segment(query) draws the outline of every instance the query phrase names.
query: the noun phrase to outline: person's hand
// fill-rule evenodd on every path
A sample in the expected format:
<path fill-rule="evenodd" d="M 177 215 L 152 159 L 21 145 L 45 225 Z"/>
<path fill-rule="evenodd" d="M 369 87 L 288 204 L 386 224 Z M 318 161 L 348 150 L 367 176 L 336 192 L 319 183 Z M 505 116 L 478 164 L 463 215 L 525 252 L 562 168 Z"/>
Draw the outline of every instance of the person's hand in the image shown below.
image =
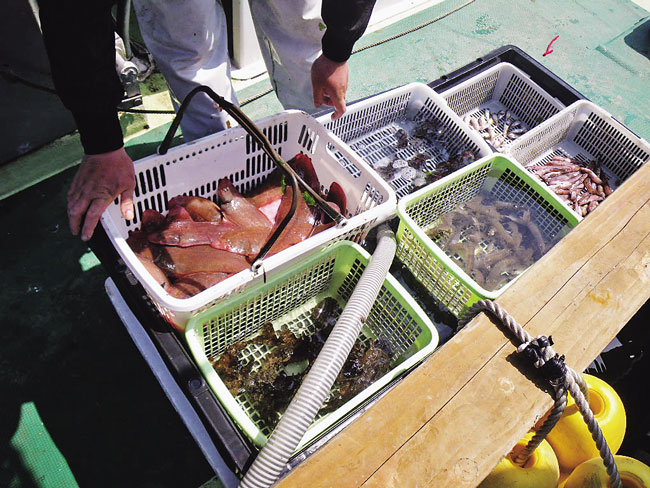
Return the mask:
<path fill-rule="evenodd" d="M 124 149 L 124 147 L 117 150 L 100 154 L 84 156 L 68 192 L 68 215 L 70 228 L 73 235 L 77 235 L 81 232 L 81 239 L 85 241 L 90 239 L 102 214 L 112 201 L 119 196 L 121 212 L 124 218 L 130 220 L 134 218 L 133 197 L 133 191 L 135 187 L 135 175 L 132 161 Z"/>
<path fill-rule="evenodd" d="M 346 111 L 345 96 L 348 86 L 348 67 L 347 62 L 335 62 L 330 60 L 321 54 L 314 62 L 311 69 L 311 74 L 314 104 L 316 108 L 325 105 L 336 107 L 332 117 L 333 121 L 337 119 Z"/>

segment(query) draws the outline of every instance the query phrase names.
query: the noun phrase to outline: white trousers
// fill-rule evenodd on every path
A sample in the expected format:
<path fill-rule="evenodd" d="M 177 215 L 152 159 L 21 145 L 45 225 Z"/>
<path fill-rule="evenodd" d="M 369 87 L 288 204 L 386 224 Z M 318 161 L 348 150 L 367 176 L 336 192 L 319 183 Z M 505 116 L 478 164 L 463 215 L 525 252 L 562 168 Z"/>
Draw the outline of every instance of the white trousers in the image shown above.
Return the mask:
<path fill-rule="evenodd" d="M 192 89 L 200 85 L 206 85 L 231 102 L 238 103 L 232 86 L 228 50 L 226 19 L 220 0 L 134 0 L 134 5 L 143 38 L 171 90 L 176 107 Z M 249 0 L 253 20 L 265 63 L 278 98 L 285 109 L 298 109 L 314 113 L 310 72 L 311 64 L 320 55 L 322 34 L 321 0 Z M 194 97 L 183 117 L 181 126 L 185 140 L 189 141 L 226 128 L 227 114 L 218 110 L 208 96 L 201 93 Z"/>

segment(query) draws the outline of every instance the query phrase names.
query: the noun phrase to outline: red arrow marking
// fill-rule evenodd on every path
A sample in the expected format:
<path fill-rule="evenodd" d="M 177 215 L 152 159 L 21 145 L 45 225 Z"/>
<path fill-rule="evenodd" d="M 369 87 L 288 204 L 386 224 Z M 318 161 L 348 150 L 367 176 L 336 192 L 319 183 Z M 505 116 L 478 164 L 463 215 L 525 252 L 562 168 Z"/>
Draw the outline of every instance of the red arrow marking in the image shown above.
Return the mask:
<path fill-rule="evenodd" d="M 543 55 L 544 56 L 553 52 L 552 48 L 551 50 L 550 48 L 553 43 L 554 42 L 559 38 L 559 34 L 558 36 L 555 36 L 548 45 L 546 51 Z"/>

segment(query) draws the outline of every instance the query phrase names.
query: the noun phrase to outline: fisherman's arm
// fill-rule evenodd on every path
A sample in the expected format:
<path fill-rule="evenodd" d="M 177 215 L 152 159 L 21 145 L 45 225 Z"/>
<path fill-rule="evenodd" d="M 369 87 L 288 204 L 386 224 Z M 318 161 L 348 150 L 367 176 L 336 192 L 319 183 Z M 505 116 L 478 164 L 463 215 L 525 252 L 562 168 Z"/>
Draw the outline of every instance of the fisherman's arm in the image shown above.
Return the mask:
<path fill-rule="evenodd" d="M 115 198 L 120 197 L 122 214 L 127 218 L 133 218 L 132 194 L 135 183 L 133 164 L 123 148 L 123 138 L 116 108 L 122 97 L 123 90 L 115 69 L 114 33 L 110 0 L 39 0 L 39 9 L 44 41 L 50 62 L 53 80 L 58 93 L 65 106 L 70 109 L 77 124 L 85 154 L 68 193 L 68 213 L 71 231 L 76 235 L 81 232 L 82 240 L 89 239 L 102 213 Z"/>
<path fill-rule="evenodd" d="M 322 46 L 323 54 L 313 63 L 311 71 L 314 103 L 316 107 L 323 105 L 335 106 L 335 111 L 332 118 L 337 119 L 346 111 L 345 96 L 348 84 L 348 66 L 347 61 L 351 54 L 354 44 L 363 34 L 367 26 L 376 0 L 323 0 L 322 9 L 322 18 L 327 28 L 322 40 Z"/>

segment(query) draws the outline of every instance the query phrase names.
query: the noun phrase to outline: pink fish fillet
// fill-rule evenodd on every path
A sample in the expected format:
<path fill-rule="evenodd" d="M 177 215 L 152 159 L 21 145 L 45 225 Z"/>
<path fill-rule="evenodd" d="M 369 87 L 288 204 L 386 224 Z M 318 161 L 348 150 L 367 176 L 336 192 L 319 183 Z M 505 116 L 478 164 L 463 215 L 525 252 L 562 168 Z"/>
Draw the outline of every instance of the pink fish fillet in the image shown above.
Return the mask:
<path fill-rule="evenodd" d="M 282 199 L 278 197 L 278 199 L 258 208 L 269 220 L 273 225 L 275 225 L 278 212 Z"/>
<path fill-rule="evenodd" d="M 227 177 L 219 180 L 218 191 L 221 209 L 227 218 L 231 221 L 242 227 L 266 227 L 271 230 L 272 225 L 268 218 L 256 207 L 240 194 Z"/>
<path fill-rule="evenodd" d="M 199 222 L 220 222 L 222 219 L 221 211 L 215 203 L 208 199 L 202 197 L 181 195 L 173 198 L 169 201 L 169 208 L 182 207 L 186 210 L 194 221 Z"/>

